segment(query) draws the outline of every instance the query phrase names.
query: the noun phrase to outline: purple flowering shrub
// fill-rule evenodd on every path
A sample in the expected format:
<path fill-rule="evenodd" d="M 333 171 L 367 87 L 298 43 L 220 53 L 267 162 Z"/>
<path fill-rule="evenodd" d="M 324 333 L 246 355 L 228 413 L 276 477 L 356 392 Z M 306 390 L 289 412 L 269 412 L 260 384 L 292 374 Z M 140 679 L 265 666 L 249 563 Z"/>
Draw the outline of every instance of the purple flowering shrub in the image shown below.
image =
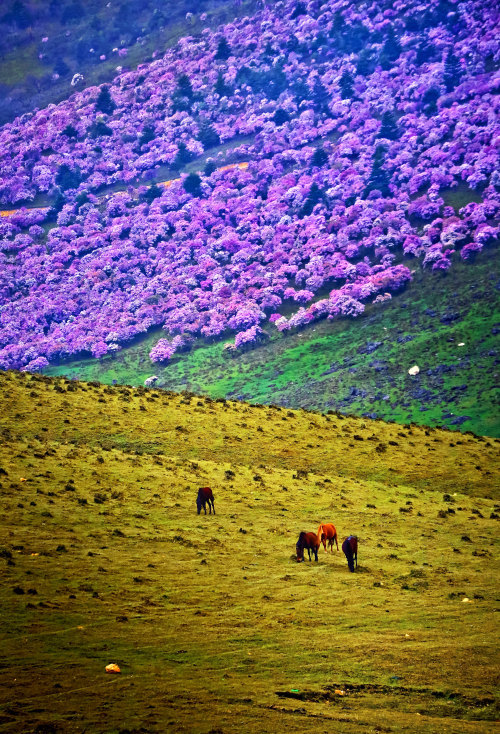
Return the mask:
<path fill-rule="evenodd" d="M 37 357 L 29 362 L 25 367 L 23 367 L 22 371 L 37 372 L 42 370 L 49 365 L 48 360 L 44 357 Z"/>
<path fill-rule="evenodd" d="M 234 345 L 235 349 L 248 348 L 264 341 L 268 338 L 266 333 L 258 326 L 252 326 L 252 327 L 242 332 L 238 332 L 235 338 Z"/>
<path fill-rule="evenodd" d="M 166 339 L 160 339 L 155 345 L 150 352 L 149 356 L 152 362 L 159 362 L 157 363 L 167 362 L 174 354 L 175 350 L 171 342 Z"/>
<path fill-rule="evenodd" d="M 151 350 L 149 354 L 151 361 L 160 363 L 169 361 L 169 360 L 176 351 L 185 351 L 189 349 L 190 345 L 190 340 L 181 335 L 177 335 L 170 341 L 166 339 L 160 339 Z"/>
<path fill-rule="evenodd" d="M 304 2 L 305 13 L 295 16 L 296 1 L 286 0 L 213 31 L 183 39 L 161 59 L 117 75 L 102 104 L 103 90 L 95 86 L 74 93 L 67 101 L 23 116 L 0 130 L 0 198 L 5 207 L 19 206 L 46 193 L 58 202 L 46 223 L 47 210 L 22 208 L 0 221 L 0 368 L 38 369 L 42 359 L 49 362 L 85 352 L 102 358 L 157 325 L 167 333 L 150 352 L 152 362 L 167 362 L 196 336 L 214 340 L 233 331 L 236 348 L 260 341 L 266 321 L 281 332 L 325 318 L 361 315 L 367 302 L 381 303 L 411 279 L 410 269 L 396 262 L 400 254 L 420 259 L 426 268 L 446 271 L 456 253 L 466 261 L 498 240 L 500 211 L 498 150 L 500 146 L 498 13 L 488 0 L 455 5 L 444 15 L 437 0 L 430 2 L 425 27 L 415 0 L 377 0 L 368 5 Z M 168 187 L 147 187 L 161 165 L 181 166 L 219 142 L 234 141 L 229 152 L 215 152 L 210 170 L 191 189 L 184 173 Z M 474 189 L 481 199 L 456 210 L 445 202 L 445 193 L 458 187 Z M 278 313 L 283 302 L 298 306 L 289 319 Z M 102 188 L 120 183 L 128 189 L 104 195 Z M 248 168 L 226 168 L 231 160 L 248 161 Z M 223 37 L 232 53 L 217 54 Z"/>

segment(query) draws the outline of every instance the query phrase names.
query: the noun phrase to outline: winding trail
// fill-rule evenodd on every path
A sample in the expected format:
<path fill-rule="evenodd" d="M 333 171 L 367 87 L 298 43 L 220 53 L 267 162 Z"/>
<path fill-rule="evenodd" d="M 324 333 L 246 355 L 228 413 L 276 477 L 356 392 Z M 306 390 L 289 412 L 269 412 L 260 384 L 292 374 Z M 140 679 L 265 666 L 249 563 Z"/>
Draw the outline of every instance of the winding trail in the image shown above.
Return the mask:
<path fill-rule="evenodd" d="M 218 168 L 217 171 L 222 171 L 231 170 L 237 168 L 241 170 L 245 170 L 248 168 L 249 162 L 241 162 L 226 165 Z M 166 188 L 170 187 L 172 184 L 181 180 L 180 178 L 177 178 L 168 180 L 156 182 L 156 185 Z M 8 217 L 13 215 L 22 210 L 20 209 L 9 209 L 7 210 L 0 210 L 0 217 Z M 23 207 L 23 209 L 28 209 L 34 211 L 47 212 L 51 208 L 46 206 L 44 207 Z M 109 195 L 103 195 L 100 199 L 101 202 Z"/>

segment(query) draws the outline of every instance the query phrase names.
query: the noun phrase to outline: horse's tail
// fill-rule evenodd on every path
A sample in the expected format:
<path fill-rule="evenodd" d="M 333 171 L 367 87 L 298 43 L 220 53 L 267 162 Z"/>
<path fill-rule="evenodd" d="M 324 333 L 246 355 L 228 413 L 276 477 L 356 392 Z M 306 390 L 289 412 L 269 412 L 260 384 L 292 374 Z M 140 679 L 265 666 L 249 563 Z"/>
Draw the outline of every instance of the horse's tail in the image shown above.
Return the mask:
<path fill-rule="evenodd" d="M 318 542 L 319 546 L 321 544 L 323 531 L 323 524 L 320 524 L 318 528 L 317 534 Z M 325 550 L 326 548 L 326 540 L 325 542 Z"/>

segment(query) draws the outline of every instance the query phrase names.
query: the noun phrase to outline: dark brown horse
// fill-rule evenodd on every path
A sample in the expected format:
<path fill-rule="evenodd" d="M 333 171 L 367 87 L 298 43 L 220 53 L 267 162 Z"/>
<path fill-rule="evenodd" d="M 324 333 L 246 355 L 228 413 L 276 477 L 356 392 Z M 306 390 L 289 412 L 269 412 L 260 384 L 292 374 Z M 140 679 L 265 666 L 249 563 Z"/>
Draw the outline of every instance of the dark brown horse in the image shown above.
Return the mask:
<path fill-rule="evenodd" d="M 353 573 L 355 569 L 354 564 L 354 561 L 357 569 L 357 549 L 358 545 L 357 541 L 357 537 L 351 535 L 343 541 L 342 545 L 342 549 L 346 557 L 349 569 Z"/>
<path fill-rule="evenodd" d="M 318 550 L 320 546 L 320 538 L 313 532 L 301 532 L 296 545 L 297 561 L 298 562 L 304 561 L 304 549 L 307 549 L 308 553 L 309 561 L 311 561 L 311 549 L 315 557 L 315 561 L 318 561 Z"/>
<path fill-rule="evenodd" d="M 332 553 L 333 551 L 333 543 L 336 542 L 337 551 L 339 550 L 336 527 L 330 523 L 328 524 L 321 524 L 318 529 L 317 535 L 320 540 L 323 544 L 325 551 L 327 550 L 327 541 Z"/>
<path fill-rule="evenodd" d="M 212 490 L 208 487 L 204 487 L 199 489 L 196 502 L 197 506 L 197 511 L 198 515 L 200 514 L 202 507 L 206 515 L 207 513 L 206 509 L 206 505 L 208 502 L 209 510 L 209 514 L 212 514 L 212 508 L 215 515 L 214 498 Z"/>

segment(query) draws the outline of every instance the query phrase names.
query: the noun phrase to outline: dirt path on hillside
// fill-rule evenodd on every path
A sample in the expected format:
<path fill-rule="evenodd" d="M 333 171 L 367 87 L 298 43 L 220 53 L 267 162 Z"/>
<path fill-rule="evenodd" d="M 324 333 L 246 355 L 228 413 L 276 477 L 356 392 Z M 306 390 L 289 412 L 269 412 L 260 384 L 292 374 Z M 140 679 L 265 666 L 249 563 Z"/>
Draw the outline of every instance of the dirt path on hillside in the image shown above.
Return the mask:
<path fill-rule="evenodd" d="M 225 171 L 237 168 L 244 170 L 248 169 L 249 162 L 240 162 L 238 163 L 228 164 L 218 168 L 217 171 Z M 166 188 L 170 187 L 173 183 L 181 181 L 179 177 L 177 178 L 157 182 L 156 185 Z M 13 215 L 20 211 L 20 209 L 7 209 L 5 210 L 0 210 L 0 217 L 8 217 Z M 50 207 L 46 206 L 44 207 L 23 207 L 23 208 L 34 211 L 46 212 L 49 211 Z M 105 194 L 99 199 L 101 204 L 110 194 Z"/>

